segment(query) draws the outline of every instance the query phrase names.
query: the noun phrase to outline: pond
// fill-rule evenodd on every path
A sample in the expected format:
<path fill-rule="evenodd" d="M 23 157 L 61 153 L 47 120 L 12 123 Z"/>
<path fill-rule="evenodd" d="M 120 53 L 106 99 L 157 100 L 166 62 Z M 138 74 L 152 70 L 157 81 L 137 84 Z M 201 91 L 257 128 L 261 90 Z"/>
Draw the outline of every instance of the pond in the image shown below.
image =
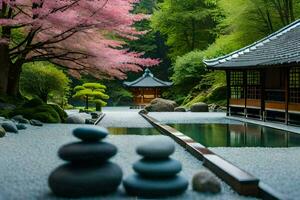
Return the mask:
<path fill-rule="evenodd" d="M 111 128 L 107 128 L 111 134 L 116 135 L 156 135 L 160 134 L 160 132 L 154 128 L 129 128 L 125 127 L 119 128 L 113 128 L 109 127 Z"/>
<path fill-rule="evenodd" d="M 228 124 L 214 124 L 171 124 L 169 125 L 198 142 L 207 147 L 295 147 L 300 146 L 300 134 L 293 133 L 263 126 L 248 123 Z"/>

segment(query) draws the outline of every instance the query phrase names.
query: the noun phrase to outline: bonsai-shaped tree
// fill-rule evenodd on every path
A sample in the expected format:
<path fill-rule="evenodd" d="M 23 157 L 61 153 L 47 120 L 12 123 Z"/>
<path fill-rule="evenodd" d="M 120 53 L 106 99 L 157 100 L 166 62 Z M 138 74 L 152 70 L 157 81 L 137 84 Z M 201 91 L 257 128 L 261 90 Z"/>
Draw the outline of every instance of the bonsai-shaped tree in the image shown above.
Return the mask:
<path fill-rule="evenodd" d="M 105 95 L 106 86 L 103 85 L 99 83 L 86 83 L 78 87 L 77 85 L 74 89 L 75 93 L 76 92 L 73 96 L 73 98 L 78 98 L 84 100 L 86 105 L 85 106 L 86 109 L 90 108 L 89 107 L 89 103 L 94 103 L 96 106 L 96 111 L 101 111 L 101 107 L 105 106 L 107 105 L 106 100 L 110 99 L 109 98 L 109 97 L 106 93 Z"/>

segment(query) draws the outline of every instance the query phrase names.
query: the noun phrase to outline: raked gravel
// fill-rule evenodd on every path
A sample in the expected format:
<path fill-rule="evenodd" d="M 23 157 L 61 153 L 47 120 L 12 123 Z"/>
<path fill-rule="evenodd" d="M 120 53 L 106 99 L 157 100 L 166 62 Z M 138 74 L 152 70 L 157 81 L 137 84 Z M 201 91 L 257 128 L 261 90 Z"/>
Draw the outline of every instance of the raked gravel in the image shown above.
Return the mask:
<path fill-rule="evenodd" d="M 150 116 L 156 119 L 162 123 L 167 123 L 165 124 L 174 123 L 218 123 L 222 124 L 226 123 L 241 123 L 241 122 L 234 120 L 226 119 L 226 114 L 221 112 L 197 112 L 199 113 L 193 112 L 150 112 L 149 115 Z"/>
<path fill-rule="evenodd" d="M 134 110 L 132 111 L 111 111 L 113 112 L 108 111 L 104 111 L 105 115 L 98 125 L 105 127 L 136 127 L 134 128 L 141 127 L 145 127 L 152 128 L 152 125 L 143 118 L 138 112 L 138 110 Z"/>
<path fill-rule="evenodd" d="M 286 196 L 287 199 L 299 199 L 300 195 L 300 148 L 295 148 L 209 148 L 214 152 L 231 162 L 237 166 L 243 169 L 257 177 L 262 181 L 281 193 Z"/>
<path fill-rule="evenodd" d="M 59 199 L 52 195 L 48 187 L 47 180 L 49 175 L 52 170 L 64 162 L 57 157 L 57 152 L 60 146 L 67 143 L 78 140 L 71 135 L 72 129 L 80 125 L 62 125 L 64 124 L 54 125 L 46 124 L 42 127 L 29 127 L 18 134 L 14 134 L 8 133 L 4 138 L 0 138 L 0 150 L 1 154 L 0 159 L 0 195 L 6 200 L 54 199 Z M 132 163 L 139 159 L 139 156 L 134 152 L 137 145 L 144 141 L 145 137 L 157 137 L 155 136 L 118 136 L 110 135 L 106 140 L 118 146 L 119 152 L 112 160 L 120 165 L 124 172 L 124 178 L 132 173 Z M 176 152 L 172 157 L 182 162 L 183 166 L 183 170 L 181 174 L 191 181 L 192 176 L 199 170 L 204 168 L 202 163 L 186 152 L 183 148 L 176 144 Z M 220 199 L 224 200 L 235 199 L 250 199 L 252 198 L 239 196 L 227 185 L 222 182 L 222 191 L 219 195 L 203 194 L 199 194 L 191 191 L 191 187 L 185 194 L 172 199 Z M 100 199 L 136 199 L 136 198 L 126 196 L 121 185 L 119 191 L 112 195 Z M 91 199 L 99 199 L 99 198 L 89 198 Z"/>

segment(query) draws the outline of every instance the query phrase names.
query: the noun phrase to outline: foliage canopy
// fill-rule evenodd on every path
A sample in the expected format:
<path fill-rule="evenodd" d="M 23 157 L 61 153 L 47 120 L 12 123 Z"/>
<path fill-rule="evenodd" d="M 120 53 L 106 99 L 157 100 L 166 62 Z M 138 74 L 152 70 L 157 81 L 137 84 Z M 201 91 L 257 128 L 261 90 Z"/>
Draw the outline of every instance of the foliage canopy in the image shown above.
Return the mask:
<path fill-rule="evenodd" d="M 89 103 L 94 103 L 96 106 L 96 110 L 99 111 L 100 111 L 101 107 L 105 106 L 107 105 L 106 100 L 110 99 L 109 98 L 109 97 L 106 93 L 105 95 L 106 86 L 103 85 L 99 83 L 84 83 L 83 85 L 74 87 L 74 91 L 76 92 L 73 96 L 73 98 L 78 98 L 84 100 L 85 100 L 86 105 L 86 109 L 88 109 L 89 105 Z"/>
<path fill-rule="evenodd" d="M 64 96 L 68 93 L 69 89 L 69 83 L 70 81 L 63 71 L 58 69 L 52 64 L 45 62 L 37 62 L 33 64 L 29 64 L 25 66 L 21 75 L 21 80 L 20 84 L 22 93 L 28 96 L 41 98 L 45 103 L 47 103 L 49 96 L 60 96 L 62 101 L 64 101 Z"/>

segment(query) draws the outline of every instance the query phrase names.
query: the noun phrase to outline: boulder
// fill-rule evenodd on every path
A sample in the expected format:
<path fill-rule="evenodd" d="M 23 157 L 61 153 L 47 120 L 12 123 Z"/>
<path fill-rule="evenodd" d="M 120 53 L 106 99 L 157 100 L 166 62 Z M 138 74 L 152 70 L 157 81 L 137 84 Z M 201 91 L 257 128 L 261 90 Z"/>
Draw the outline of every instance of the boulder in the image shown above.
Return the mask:
<path fill-rule="evenodd" d="M 66 123 L 71 124 L 85 124 L 85 119 L 79 115 L 78 114 L 74 114 L 69 116 L 68 116 L 66 120 Z"/>
<path fill-rule="evenodd" d="M 150 104 L 145 107 L 145 110 L 149 112 L 173 112 L 175 108 L 176 107 L 178 106 L 176 102 L 174 101 L 164 99 L 160 98 L 156 98 L 150 102 Z"/>
<path fill-rule="evenodd" d="M 6 132 L 18 133 L 18 128 L 17 130 L 16 124 L 11 121 L 6 121 L 1 124 L 1 125 L 4 129 Z"/>
<path fill-rule="evenodd" d="M 176 112 L 186 112 L 186 109 L 183 107 L 177 107 L 173 110 Z"/>
<path fill-rule="evenodd" d="M 25 119 L 22 115 L 17 115 L 11 118 L 11 119 L 19 123 L 29 124 L 29 120 Z"/>
<path fill-rule="evenodd" d="M 196 103 L 191 106 L 191 112 L 207 112 L 209 111 L 208 106 L 206 103 L 200 102 L 198 103 Z"/>
<path fill-rule="evenodd" d="M 30 119 L 30 124 L 33 126 L 43 126 L 43 123 L 42 122 L 38 120 L 32 119 L 31 121 Z"/>
<path fill-rule="evenodd" d="M 6 132 L 4 128 L 0 125 L 0 138 L 5 136 Z"/>
<path fill-rule="evenodd" d="M 194 175 L 192 180 L 192 184 L 193 190 L 197 191 L 198 192 L 202 192 L 219 193 L 221 190 L 221 186 L 220 182 L 215 175 L 210 172 L 206 170 L 203 170 Z"/>

